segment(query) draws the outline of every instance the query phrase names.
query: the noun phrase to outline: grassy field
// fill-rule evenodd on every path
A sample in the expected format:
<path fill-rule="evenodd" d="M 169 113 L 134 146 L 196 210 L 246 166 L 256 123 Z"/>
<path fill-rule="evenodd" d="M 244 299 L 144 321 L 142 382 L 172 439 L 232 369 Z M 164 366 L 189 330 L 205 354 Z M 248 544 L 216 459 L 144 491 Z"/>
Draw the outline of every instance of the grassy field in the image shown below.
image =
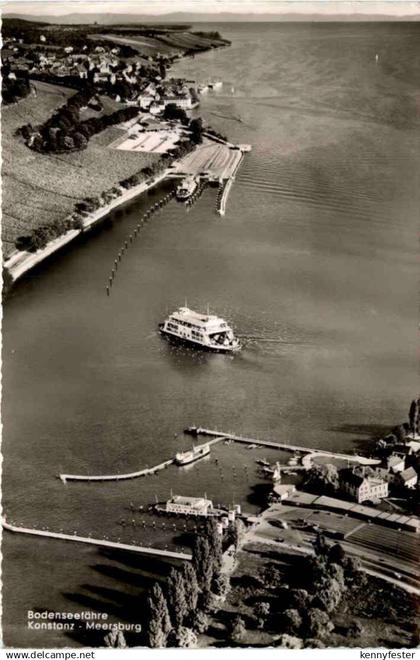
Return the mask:
<path fill-rule="evenodd" d="M 101 40 L 106 39 L 116 43 L 129 45 L 138 50 L 139 53 L 144 56 L 154 55 L 158 52 L 167 55 L 181 54 L 189 50 L 195 50 L 199 51 L 205 48 L 218 47 L 226 45 L 225 41 L 191 33 L 187 31 L 168 31 L 167 33 L 157 35 L 153 37 L 131 34 L 124 35 L 110 32 L 109 34 L 90 34 L 88 37 L 94 40 Z"/>
<path fill-rule="evenodd" d="M 159 158 L 157 154 L 133 153 L 113 149 L 108 146 L 122 131 L 112 126 L 91 139 L 86 150 L 67 154 L 47 155 L 30 150 L 15 133 L 17 128 L 27 123 L 34 125 L 44 122 L 55 108 L 63 104 L 75 91 L 35 81 L 36 97 L 32 94 L 18 103 L 2 109 L 2 155 L 3 197 L 2 202 L 3 220 L 2 229 L 3 253 L 5 257 L 13 251 L 15 238 L 38 226 L 58 219 L 68 214 L 77 201 L 85 197 L 99 194 Z"/>

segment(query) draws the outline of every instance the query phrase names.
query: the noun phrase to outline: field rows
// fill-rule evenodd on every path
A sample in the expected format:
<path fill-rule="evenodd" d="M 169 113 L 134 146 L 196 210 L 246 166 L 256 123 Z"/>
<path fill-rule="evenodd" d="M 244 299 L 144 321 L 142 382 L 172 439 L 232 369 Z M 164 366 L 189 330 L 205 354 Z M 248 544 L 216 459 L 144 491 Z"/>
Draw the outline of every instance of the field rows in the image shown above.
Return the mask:
<path fill-rule="evenodd" d="M 42 122 L 74 92 L 64 88 L 35 82 L 36 96 L 32 95 L 15 105 L 3 108 L 2 134 L 3 216 L 2 234 L 4 243 L 3 248 L 6 257 L 10 252 L 15 239 L 42 224 L 64 217 L 72 210 L 75 202 L 87 196 L 97 195 L 151 163 L 159 159 L 159 154 L 136 153 L 117 150 L 107 146 L 122 134 L 120 129 L 112 126 L 91 139 L 86 150 L 65 154 L 47 155 L 30 150 L 19 137 L 15 136 L 16 129 L 26 123 L 38 124 Z"/>

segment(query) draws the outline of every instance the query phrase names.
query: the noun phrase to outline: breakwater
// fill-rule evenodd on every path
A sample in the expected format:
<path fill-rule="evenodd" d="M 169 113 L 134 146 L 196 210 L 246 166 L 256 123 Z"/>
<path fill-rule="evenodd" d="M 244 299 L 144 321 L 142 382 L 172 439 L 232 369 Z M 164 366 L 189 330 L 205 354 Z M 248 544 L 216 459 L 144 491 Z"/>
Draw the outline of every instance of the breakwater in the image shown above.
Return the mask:
<path fill-rule="evenodd" d="M 301 453 L 312 456 L 322 456 L 340 459 L 358 463 L 362 465 L 378 465 L 382 461 L 375 459 L 353 454 L 349 454 L 302 446 L 289 443 L 282 443 L 242 436 L 230 433 L 193 426 L 186 428 L 186 432 L 194 435 L 221 436 L 234 442 L 264 446 L 268 448 L 279 449 L 294 452 Z"/>
<path fill-rule="evenodd" d="M 128 480 L 153 474 L 170 466 L 175 462 L 175 458 L 172 458 L 149 468 L 144 468 L 140 470 L 128 473 L 104 475 L 86 475 L 64 474 L 60 474 L 59 477 L 64 484 L 68 481 L 111 481 Z M 210 446 L 225 439 L 223 436 L 217 437 L 204 444 L 206 444 Z"/>
<path fill-rule="evenodd" d="M 141 546 L 134 543 L 130 544 L 123 543 L 102 539 L 78 536 L 77 534 L 69 534 L 58 532 L 28 528 L 14 525 L 3 519 L 2 524 L 2 528 L 11 532 L 41 537 L 81 543 L 97 546 L 110 548 L 167 558 L 186 560 L 190 561 L 192 558 L 191 554 L 163 549 Z"/>

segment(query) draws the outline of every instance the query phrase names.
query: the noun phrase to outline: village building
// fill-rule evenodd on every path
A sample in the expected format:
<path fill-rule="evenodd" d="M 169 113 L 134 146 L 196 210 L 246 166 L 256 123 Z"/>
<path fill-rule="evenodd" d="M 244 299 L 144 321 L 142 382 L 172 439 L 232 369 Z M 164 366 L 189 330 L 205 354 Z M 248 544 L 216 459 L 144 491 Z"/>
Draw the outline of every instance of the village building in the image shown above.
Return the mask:
<path fill-rule="evenodd" d="M 360 504 L 364 501 L 376 501 L 388 496 L 388 482 L 381 478 L 373 476 L 366 476 L 355 471 L 350 468 L 339 471 L 340 481 L 340 488 L 342 492 Z"/>
<path fill-rule="evenodd" d="M 404 470 L 405 466 L 405 458 L 400 456 L 401 455 L 393 454 L 388 458 L 387 463 L 388 469 L 395 474 Z"/>
<path fill-rule="evenodd" d="M 273 491 L 281 501 L 288 499 L 296 490 L 296 488 L 294 484 L 276 484 L 273 489 Z"/>
<path fill-rule="evenodd" d="M 413 467 L 410 467 L 398 473 L 396 477 L 396 483 L 402 487 L 410 489 L 414 489 L 418 481 L 418 475 L 416 471 Z"/>

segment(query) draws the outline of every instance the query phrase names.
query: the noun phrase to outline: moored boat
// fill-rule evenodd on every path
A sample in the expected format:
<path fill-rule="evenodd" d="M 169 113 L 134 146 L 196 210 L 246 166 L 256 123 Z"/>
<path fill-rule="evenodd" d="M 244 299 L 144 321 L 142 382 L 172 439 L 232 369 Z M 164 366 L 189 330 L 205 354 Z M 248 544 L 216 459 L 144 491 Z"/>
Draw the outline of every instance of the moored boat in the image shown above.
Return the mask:
<path fill-rule="evenodd" d="M 204 457 L 210 454 L 210 447 L 207 443 L 198 447 L 194 447 L 190 450 L 185 452 L 178 452 L 175 456 L 175 461 L 178 465 L 182 466 L 187 465 Z"/>
<path fill-rule="evenodd" d="M 198 178 L 191 175 L 182 180 L 182 181 L 176 190 L 176 196 L 178 200 L 184 201 L 188 199 L 193 195 L 196 190 L 198 186 Z"/>

